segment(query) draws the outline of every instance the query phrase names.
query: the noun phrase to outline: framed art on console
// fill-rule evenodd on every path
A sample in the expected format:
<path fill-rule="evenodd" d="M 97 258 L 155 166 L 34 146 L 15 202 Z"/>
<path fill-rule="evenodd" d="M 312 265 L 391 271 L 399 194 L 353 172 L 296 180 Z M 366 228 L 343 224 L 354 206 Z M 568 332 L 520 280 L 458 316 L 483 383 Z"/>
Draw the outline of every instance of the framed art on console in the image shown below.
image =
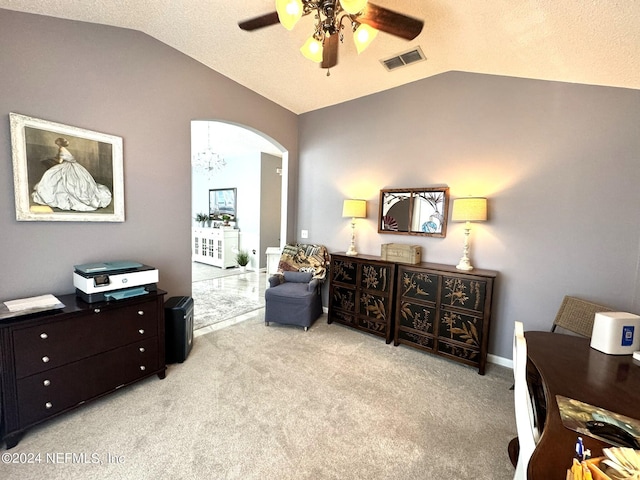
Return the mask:
<path fill-rule="evenodd" d="M 227 215 L 231 221 L 236 221 L 236 208 L 237 202 L 236 198 L 237 192 L 237 188 L 226 188 L 222 189 L 209 189 L 209 206 L 210 218 L 213 220 L 222 220 Z"/>
<path fill-rule="evenodd" d="M 10 112 L 10 122 L 14 179 L 16 217 L 17 221 L 69 221 L 92 222 L 124 222 L 123 152 L 122 138 L 106 134 L 34 118 Z"/>
<path fill-rule="evenodd" d="M 445 237 L 447 222 L 449 198 L 449 187 L 437 187 L 435 188 L 420 188 L 384 189 L 380 191 L 379 215 L 378 232 L 411 235 L 418 235 L 438 237 Z"/>

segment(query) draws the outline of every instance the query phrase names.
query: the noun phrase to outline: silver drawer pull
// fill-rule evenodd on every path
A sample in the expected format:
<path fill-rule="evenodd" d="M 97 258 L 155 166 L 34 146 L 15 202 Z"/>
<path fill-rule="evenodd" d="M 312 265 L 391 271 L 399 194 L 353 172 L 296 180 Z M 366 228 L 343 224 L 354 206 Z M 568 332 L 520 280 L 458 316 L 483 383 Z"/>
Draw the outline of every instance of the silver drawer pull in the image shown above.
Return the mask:
<path fill-rule="evenodd" d="M 47 334 L 43 332 L 43 333 L 40 334 L 40 338 L 43 339 L 47 339 L 48 337 L 48 335 Z"/>
<path fill-rule="evenodd" d="M 144 315 L 144 311 L 140 310 L 137 312 L 140 316 Z"/>
<path fill-rule="evenodd" d="M 145 348 L 144 347 L 140 347 L 139 350 L 142 354 L 143 353 L 145 352 Z"/>
<path fill-rule="evenodd" d="M 101 309 L 99 308 L 95 308 L 94 310 L 94 314 L 95 312 L 96 314 L 101 312 Z"/>
<path fill-rule="evenodd" d="M 141 371 L 145 371 L 146 369 L 147 368 L 143 365 L 141 365 L 140 368 Z"/>
<path fill-rule="evenodd" d="M 50 360 L 51 359 L 47 356 L 43 356 L 45 357 L 42 357 L 42 362 L 44 363 L 48 363 Z"/>
<path fill-rule="evenodd" d="M 145 330 L 143 329 L 139 329 L 139 333 L 142 334 L 146 333 L 145 332 Z"/>
<path fill-rule="evenodd" d="M 51 383 L 50 380 L 47 379 L 43 381 L 43 385 L 46 387 L 50 386 Z"/>
<path fill-rule="evenodd" d="M 52 408 L 52 404 L 51 402 L 47 402 L 45 405 L 46 410 L 47 409 L 51 409 Z"/>

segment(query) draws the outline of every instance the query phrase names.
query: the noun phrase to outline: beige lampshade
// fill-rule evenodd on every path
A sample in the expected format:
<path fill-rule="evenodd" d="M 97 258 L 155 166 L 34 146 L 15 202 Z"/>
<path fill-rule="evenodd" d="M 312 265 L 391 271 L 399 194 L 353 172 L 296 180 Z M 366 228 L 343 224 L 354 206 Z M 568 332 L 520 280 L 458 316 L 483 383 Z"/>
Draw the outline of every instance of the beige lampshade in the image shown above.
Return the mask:
<path fill-rule="evenodd" d="M 343 203 L 343 210 L 342 215 L 343 217 L 362 218 L 366 218 L 366 201 L 357 199 L 345 199 Z"/>
<path fill-rule="evenodd" d="M 487 202 L 486 198 L 478 197 L 466 197 L 464 198 L 454 199 L 453 204 L 452 221 L 459 222 L 463 222 L 470 221 L 475 222 L 487 220 Z"/>

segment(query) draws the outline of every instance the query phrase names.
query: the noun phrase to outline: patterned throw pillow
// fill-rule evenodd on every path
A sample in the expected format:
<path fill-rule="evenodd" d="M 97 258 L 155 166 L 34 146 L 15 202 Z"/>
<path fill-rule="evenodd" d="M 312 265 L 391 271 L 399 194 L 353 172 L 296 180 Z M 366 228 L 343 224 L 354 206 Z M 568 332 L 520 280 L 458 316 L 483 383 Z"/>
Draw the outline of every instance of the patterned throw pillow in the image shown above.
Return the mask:
<path fill-rule="evenodd" d="M 280 260 L 278 267 L 278 272 L 309 272 L 313 274 L 313 278 L 320 280 L 324 280 L 326 276 L 327 266 L 329 260 L 329 256 L 327 250 L 323 245 L 303 244 L 297 244 L 295 245 L 285 245 Z"/>

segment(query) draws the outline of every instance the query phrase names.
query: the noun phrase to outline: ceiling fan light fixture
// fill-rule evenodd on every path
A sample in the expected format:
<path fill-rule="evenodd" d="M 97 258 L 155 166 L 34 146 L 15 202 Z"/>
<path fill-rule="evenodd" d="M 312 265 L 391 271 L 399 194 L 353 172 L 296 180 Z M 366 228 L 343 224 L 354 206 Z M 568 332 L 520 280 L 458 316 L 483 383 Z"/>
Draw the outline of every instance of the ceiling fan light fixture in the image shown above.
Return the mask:
<path fill-rule="evenodd" d="M 367 0 L 340 0 L 340 4 L 343 10 L 352 15 L 355 15 L 361 12 L 367 4 Z"/>
<path fill-rule="evenodd" d="M 378 30 L 366 24 L 361 24 L 357 26 L 353 33 L 354 41 L 358 54 L 365 50 L 378 34 Z"/>
<path fill-rule="evenodd" d="M 300 50 L 304 57 L 316 63 L 321 63 L 323 58 L 323 47 L 321 42 L 317 40 L 314 36 L 310 36 Z"/>
<path fill-rule="evenodd" d="M 378 30 L 406 40 L 414 40 L 422 31 L 425 21 L 363 0 L 275 0 L 276 10 L 253 18 L 238 22 L 238 26 L 245 31 L 252 31 L 280 23 L 289 30 L 293 29 L 302 16 L 312 15 L 314 21 L 315 29 L 313 34 L 300 49 L 303 55 L 314 62 L 320 63 L 321 68 L 329 70 L 338 64 L 338 46 L 342 41 L 347 27 L 351 27 L 358 53 L 363 52 L 375 37 Z"/>
<path fill-rule="evenodd" d="M 298 21 L 302 17 L 303 11 L 303 5 L 301 0 L 276 0 L 276 9 L 280 23 L 288 30 L 292 30 Z"/>

